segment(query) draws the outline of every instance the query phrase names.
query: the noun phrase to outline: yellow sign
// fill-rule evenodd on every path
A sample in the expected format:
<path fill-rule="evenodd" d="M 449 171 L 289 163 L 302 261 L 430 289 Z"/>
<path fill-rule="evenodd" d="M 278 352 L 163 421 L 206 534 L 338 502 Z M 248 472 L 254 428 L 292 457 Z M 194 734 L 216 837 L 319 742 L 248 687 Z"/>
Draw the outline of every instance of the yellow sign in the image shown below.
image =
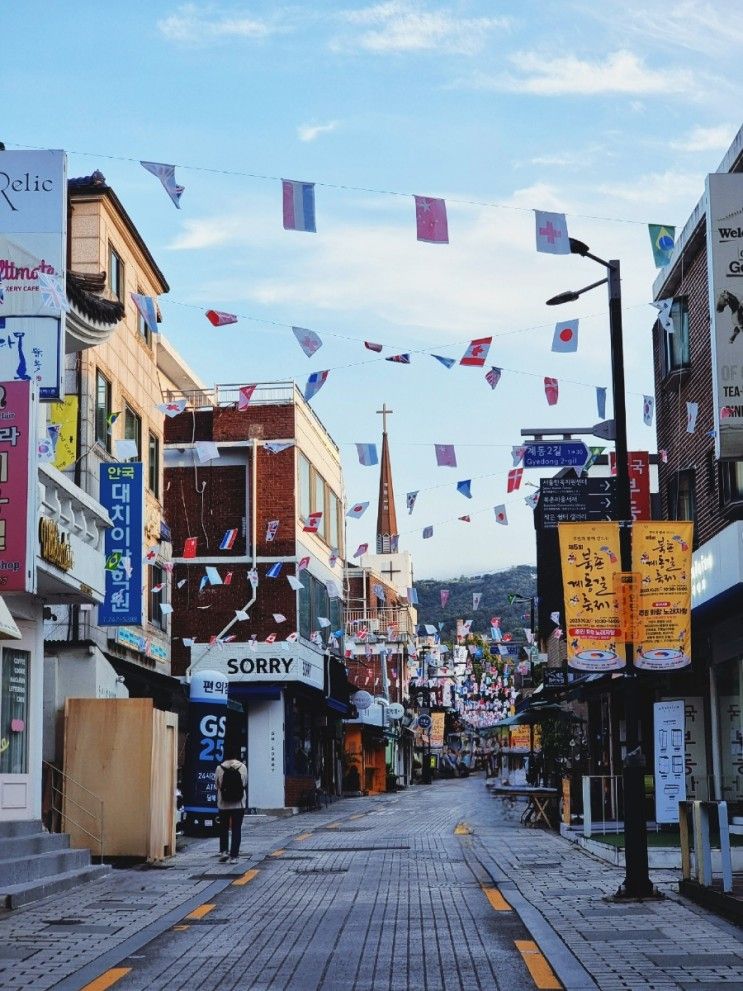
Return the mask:
<path fill-rule="evenodd" d="M 50 425 L 55 425 L 59 427 L 59 432 L 55 447 L 54 467 L 61 471 L 73 465 L 77 457 L 77 435 L 78 401 L 77 396 L 67 396 L 63 402 L 51 404 L 50 417 Z"/>
<path fill-rule="evenodd" d="M 433 748 L 443 747 L 444 743 L 445 713 L 441 712 L 432 712 L 431 714 L 430 745 Z"/>
<path fill-rule="evenodd" d="M 579 670 L 600 672 L 618 670 L 625 666 L 624 647 L 620 609 L 614 585 L 614 575 L 620 572 L 619 524 L 615 522 L 593 522 L 589 523 L 560 523 L 558 527 L 564 594 L 567 657 L 569 666 Z"/>
<path fill-rule="evenodd" d="M 532 741 L 534 751 L 541 749 L 541 729 L 537 724 L 533 728 L 533 739 L 532 736 L 532 728 L 528 725 L 518 725 L 509 728 L 509 747 L 528 750 L 532 748 Z"/>
<path fill-rule="evenodd" d="M 56 521 L 48 517 L 42 517 L 39 526 L 40 554 L 43 559 L 53 564 L 64 571 L 69 571 L 74 565 L 74 558 L 69 542 L 69 537 L 66 541 Z"/>
<path fill-rule="evenodd" d="M 634 667 L 649 670 L 672 670 L 687 666 L 691 661 L 691 578 L 693 523 L 680 521 L 636 521 L 633 526 L 632 569 L 640 573 L 634 653 Z"/>
<path fill-rule="evenodd" d="M 637 613 L 640 576 L 637 572 L 619 572 L 614 575 L 614 588 L 618 598 L 622 628 L 622 640 L 625 644 L 632 643 L 636 640 L 636 619 Z"/>

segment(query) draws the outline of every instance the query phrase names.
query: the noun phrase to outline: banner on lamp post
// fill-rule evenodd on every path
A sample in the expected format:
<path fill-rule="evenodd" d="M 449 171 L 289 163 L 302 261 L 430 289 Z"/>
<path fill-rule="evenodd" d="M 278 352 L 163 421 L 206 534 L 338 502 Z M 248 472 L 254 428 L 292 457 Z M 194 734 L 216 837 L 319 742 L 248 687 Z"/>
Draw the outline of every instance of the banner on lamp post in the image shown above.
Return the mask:
<path fill-rule="evenodd" d="M 633 525 L 632 556 L 633 571 L 640 574 L 635 625 L 634 666 L 640 669 L 659 671 L 679 669 L 691 664 L 691 579 L 693 523 L 683 521 L 638 521 Z"/>
<path fill-rule="evenodd" d="M 620 606 L 615 588 L 615 576 L 621 571 L 620 560 L 619 523 L 609 521 L 589 523 L 560 523 L 558 527 L 561 567 L 564 587 L 565 631 L 568 665 L 574 669 L 593 672 L 616 671 L 625 667 L 625 655 Z"/>

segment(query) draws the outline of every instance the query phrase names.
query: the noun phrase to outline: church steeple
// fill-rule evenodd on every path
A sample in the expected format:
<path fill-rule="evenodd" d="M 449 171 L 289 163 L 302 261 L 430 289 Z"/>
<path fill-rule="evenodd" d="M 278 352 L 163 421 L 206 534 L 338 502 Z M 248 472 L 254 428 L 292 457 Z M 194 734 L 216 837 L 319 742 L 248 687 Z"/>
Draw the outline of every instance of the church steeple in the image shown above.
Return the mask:
<path fill-rule="evenodd" d="M 396 553 L 397 549 L 397 539 L 398 533 L 392 476 L 392 472 L 389 451 L 387 429 L 387 416 L 393 412 L 387 408 L 385 402 L 382 409 L 377 412 L 383 416 L 383 430 L 378 507 L 376 549 L 378 554 Z"/>

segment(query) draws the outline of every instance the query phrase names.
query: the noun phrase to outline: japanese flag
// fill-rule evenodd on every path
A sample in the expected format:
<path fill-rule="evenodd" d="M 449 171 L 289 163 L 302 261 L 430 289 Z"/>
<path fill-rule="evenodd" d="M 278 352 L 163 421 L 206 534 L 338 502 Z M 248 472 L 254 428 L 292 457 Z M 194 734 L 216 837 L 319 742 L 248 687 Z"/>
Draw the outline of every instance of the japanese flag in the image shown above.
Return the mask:
<path fill-rule="evenodd" d="M 555 326 L 551 350 L 554 352 L 576 352 L 578 348 L 578 337 L 579 321 L 576 319 L 571 321 L 558 322 Z"/>
<path fill-rule="evenodd" d="M 502 504 L 494 507 L 494 513 L 496 522 L 502 525 L 508 525 L 508 521 L 506 507 L 504 504 Z"/>

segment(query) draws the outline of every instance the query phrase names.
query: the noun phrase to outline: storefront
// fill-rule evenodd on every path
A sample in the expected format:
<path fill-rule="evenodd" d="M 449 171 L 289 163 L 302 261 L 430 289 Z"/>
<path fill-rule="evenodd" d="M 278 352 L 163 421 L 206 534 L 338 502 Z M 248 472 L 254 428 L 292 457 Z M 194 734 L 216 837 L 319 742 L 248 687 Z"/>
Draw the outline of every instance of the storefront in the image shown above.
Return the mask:
<path fill-rule="evenodd" d="M 204 668 L 225 674 L 229 684 L 229 699 L 242 707 L 242 738 L 248 770 L 247 807 L 262 811 L 301 807 L 315 790 L 321 788 L 332 794 L 336 791 L 339 759 L 337 722 L 341 714 L 331 710 L 330 701 L 343 706 L 343 699 L 329 695 L 327 668 L 331 659 L 311 645 L 302 642 L 232 644 L 220 646 L 196 645 L 192 648 L 192 675 Z"/>

